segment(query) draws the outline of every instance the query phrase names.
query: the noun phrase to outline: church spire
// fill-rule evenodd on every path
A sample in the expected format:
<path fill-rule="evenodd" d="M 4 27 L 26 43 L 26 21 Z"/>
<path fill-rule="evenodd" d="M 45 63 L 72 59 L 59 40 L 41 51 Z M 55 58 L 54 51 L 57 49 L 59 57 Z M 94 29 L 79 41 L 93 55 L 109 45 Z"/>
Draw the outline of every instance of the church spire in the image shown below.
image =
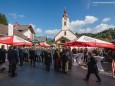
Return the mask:
<path fill-rule="evenodd" d="M 66 9 L 64 7 L 64 12 L 63 17 L 66 18 L 68 17 Z"/>
<path fill-rule="evenodd" d="M 66 9 L 64 9 L 64 12 L 62 20 L 62 30 L 68 30 L 69 28 L 69 17 L 68 17 Z"/>

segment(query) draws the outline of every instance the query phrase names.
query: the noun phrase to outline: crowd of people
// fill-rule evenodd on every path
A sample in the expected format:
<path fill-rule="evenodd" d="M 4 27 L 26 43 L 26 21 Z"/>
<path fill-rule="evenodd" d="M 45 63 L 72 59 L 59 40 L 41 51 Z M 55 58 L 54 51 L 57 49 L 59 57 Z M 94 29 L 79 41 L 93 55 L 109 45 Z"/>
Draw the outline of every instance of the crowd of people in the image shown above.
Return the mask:
<path fill-rule="evenodd" d="M 2 45 L 0 49 L 0 65 L 4 64 L 6 59 L 6 54 L 9 64 L 9 72 L 11 75 L 13 77 L 17 75 L 16 71 L 17 65 L 22 66 L 24 62 L 30 62 L 30 65 L 34 67 L 36 67 L 36 62 L 43 62 L 41 63 L 45 64 L 46 71 L 50 71 L 50 67 L 52 64 L 53 61 L 54 69 L 56 71 L 61 71 L 66 74 L 68 73 L 69 69 L 72 69 L 73 58 L 73 54 L 82 53 L 84 55 L 82 59 L 85 64 L 88 65 L 88 71 L 85 79 L 83 80 L 89 80 L 90 74 L 94 73 L 96 76 L 98 80 L 97 82 L 101 82 L 101 79 L 98 74 L 98 69 L 96 64 L 97 62 L 95 58 L 93 57 L 94 55 L 98 56 L 99 55 L 105 57 L 105 61 L 106 60 L 110 57 L 112 58 L 112 73 L 113 79 L 115 76 L 114 72 L 115 70 L 115 51 L 113 50 L 107 50 L 109 51 L 103 50 L 95 49 L 89 52 L 90 51 L 86 48 L 82 49 L 82 48 L 79 49 L 73 48 L 72 51 L 70 47 L 63 47 L 62 49 L 54 48 L 56 47 L 45 48 L 41 48 L 39 45 L 30 47 L 31 46 L 10 46 L 8 50 L 6 50 L 4 49 L 4 45 Z M 1 68 L 0 70 L 2 71 L 6 68 Z"/>
<path fill-rule="evenodd" d="M 63 73 L 67 73 L 68 69 L 72 69 L 71 68 L 72 64 L 72 53 L 70 51 L 72 50 L 64 48 L 61 52 L 58 49 L 54 48 L 42 48 L 39 46 L 31 46 L 33 47 L 25 46 L 10 46 L 8 50 L 5 49 L 3 44 L 0 49 L 0 67 L 3 63 L 4 65 L 6 60 L 7 59 L 9 63 L 9 72 L 11 75 L 13 77 L 17 75 L 16 72 L 17 65 L 19 66 L 23 66 L 24 62 L 30 62 L 30 65 L 34 67 L 35 67 L 37 62 L 43 62 L 41 63 L 45 64 L 46 68 L 46 71 L 50 71 L 50 66 L 52 63 L 53 61 L 55 71 L 61 71 L 62 69 Z M 5 70 L 5 67 L 4 67 L 0 69 L 1 71 Z M 71 55 L 71 56 L 69 55 L 70 53 Z M 68 67 L 69 65 L 69 68 Z"/>

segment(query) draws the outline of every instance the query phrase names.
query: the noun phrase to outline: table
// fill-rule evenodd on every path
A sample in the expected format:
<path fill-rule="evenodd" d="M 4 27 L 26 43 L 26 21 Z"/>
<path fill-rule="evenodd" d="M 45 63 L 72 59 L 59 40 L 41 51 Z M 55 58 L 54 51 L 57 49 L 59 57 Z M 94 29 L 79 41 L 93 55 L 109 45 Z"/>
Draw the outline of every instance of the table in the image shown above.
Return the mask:
<path fill-rule="evenodd" d="M 94 56 L 94 57 L 98 62 L 97 61 L 97 66 L 99 71 L 104 71 L 103 66 L 102 68 L 101 61 L 102 61 L 104 57 L 100 56 Z"/>
<path fill-rule="evenodd" d="M 81 60 L 84 58 L 84 54 L 82 53 L 76 53 L 78 54 L 73 54 L 73 65 L 75 66 L 77 66 L 84 61 Z"/>

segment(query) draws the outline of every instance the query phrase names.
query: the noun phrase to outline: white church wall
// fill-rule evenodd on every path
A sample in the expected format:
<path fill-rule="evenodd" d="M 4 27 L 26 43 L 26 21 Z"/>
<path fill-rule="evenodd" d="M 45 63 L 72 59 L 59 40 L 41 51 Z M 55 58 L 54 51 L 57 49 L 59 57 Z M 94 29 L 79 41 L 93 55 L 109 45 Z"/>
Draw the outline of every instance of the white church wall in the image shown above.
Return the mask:
<path fill-rule="evenodd" d="M 64 12 L 62 20 L 62 31 L 55 37 L 55 41 L 57 41 L 59 38 L 64 37 L 70 40 L 76 39 L 76 38 L 75 34 L 70 31 L 69 28 L 70 30 L 69 25 L 69 18 L 65 9 L 64 8 Z M 66 33 L 65 34 L 65 32 L 66 32 Z"/>
<path fill-rule="evenodd" d="M 62 30 L 55 38 L 55 41 L 59 39 L 59 38 L 63 36 L 64 37 L 68 38 L 70 40 L 76 39 L 76 37 L 73 33 L 68 30 L 66 30 L 66 35 L 65 34 L 64 35 L 65 31 Z"/>
<path fill-rule="evenodd" d="M 68 30 L 69 28 L 69 19 L 68 17 L 66 21 L 63 17 L 62 19 L 62 30 Z M 66 22 L 66 26 L 65 27 L 64 22 Z"/>
<path fill-rule="evenodd" d="M 62 31 L 55 37 L 55 41 L 61 37 L 64 36 L 63 31 Z"/>
<path fill-rule="evenodd" d="M 67 30 L 66 32 L 66 36 L 65 37 L 71 40 L 76 39 L 76 37 L 71 31 Z"/>

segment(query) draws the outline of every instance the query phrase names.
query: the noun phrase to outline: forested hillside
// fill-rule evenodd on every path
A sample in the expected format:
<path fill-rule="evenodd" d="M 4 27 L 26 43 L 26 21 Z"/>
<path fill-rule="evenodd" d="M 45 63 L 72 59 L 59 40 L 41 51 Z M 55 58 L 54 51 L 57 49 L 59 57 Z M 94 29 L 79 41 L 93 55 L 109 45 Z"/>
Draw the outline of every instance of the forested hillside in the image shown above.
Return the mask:
<path fill-rule="evenodd" d="M 83 33 L 81 34 L 75 33 L 77 37 L 78 35 L 78 37 L 84 35 L 89 36 L 95 38 L 102 39 L 100 40 L 110 41 L 114 39 L 115 39 L 115 28 L 110 28 L 107 30 L 103 31 L 99 33 L 94 34 L 90 33 Z"/>

